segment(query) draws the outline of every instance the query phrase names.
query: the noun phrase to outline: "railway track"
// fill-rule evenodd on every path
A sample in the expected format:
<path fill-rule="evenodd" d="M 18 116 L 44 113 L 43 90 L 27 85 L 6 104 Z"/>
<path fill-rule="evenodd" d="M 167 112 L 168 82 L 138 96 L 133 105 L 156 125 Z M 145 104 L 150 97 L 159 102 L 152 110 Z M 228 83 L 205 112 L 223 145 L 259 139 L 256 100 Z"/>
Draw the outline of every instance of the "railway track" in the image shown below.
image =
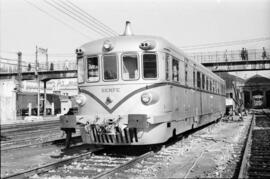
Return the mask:
<path fill-rule="evenodd" d="M 12 140 L 16 140 L 21 138 L 25 138 L 30 135 L 35 136 L 36 136 L 42 133 L 46 134 L 51 133 L 55 133 L 53 132 L 59 131 L 59 121 L 48 121 L 44 122 L 27 123 L 23 124 L 15 124 L 14 126 L 8 125 L 9 126 L 4 125 L 3 127 L 1 124 L 1 144 L 8 142 Z"/>
<path fill-rule="evenodd" d="M 165 145 L 167 147 L 160 145 L 146 151 L 136 150 L 135 151 L 140 151 L 141 153 L 137 155 L 131 154 L 125 154 L 118 148 L 116 153 L 113 153 L 111 148 L 101 150 L 94 153 L 92 152 L 82 154 L 68 160 L 64 159 L 60 161 L 44 166 L 38 167 L 34 169 L 13 175 L 7 176 L 4 178 L 17 178 L 33 176 L 31 177 L 33 178 L 37 177 L 42 178 L 59 178 L 74 177 L 101 178 L 128 178 L 125 176 L 134 177 L 138 176 L 149 177 L 155 177 L 154 173 L 160 168 L 159 164 L 164 161 L 168 163 L 172 160 L 174 155 L 181 153 L 182 156 L 186 151 L 191 150 L 187 147 L 190 146 L 194 137 L 182 139 L 189 135 L 203 128 L 188 132 L 180 136 L 176 139 L 168 141 Z M 187 172 L 186 174 L 188 177 L 190 170 L 191 172 L 196 164 L 197 159 Z M 206 139 L 211 144 L 215 143 L 214 141 Z M 130 149 L 122 149 L 126 152 Z M 210 126 L 204 126 L 207 127 L 212 127 Z M 201 154 L 203 157 L 204 153 Z M 199 156 L 198 160 L 201 158 Z"/>
<path fill-rule="evenodd" d="M 40 146 L 53 145 L 59 145 L 64 146 L 66 142 L 66 138 L 58 138 L 53 140 L 50 138 L 51 139 L 44 142 L 36 142 L 29 144 L 20 145 L 16 145 L 1 147 L 1 152 L 5 152 L 6 151 L 10 152 L 12 150 L 19 150 L 23 148 L 27 148 L 31 147 L 31 148 Z M 71 140 L 71 144 L 75 144 L 77 145 L 82 143 L 82 141 L 81 136 L 73 136 Z"/>
<path fill-rule="evenodd" d="M 9 150 L 18 149 L 26 147 L 30 147 L 44 145 L 52 143 L 65 143 L 59 141 L 64 141 L 65 136 L 64 132 L 60 130 L 59 125 L 59 121 L 47 121 L 45 122 L 38 122 L 26 124 L 21 124 L 13 126 L 7 126 L 1 127 L 1 151 L 5 151 Z M 73 137 L 77 137 L 80 136 L 79 131 L 79 129 L 77 129 L 75 134 L 73 134 Z M 57 141 L 59 142 L 54 142 Z"/>
<path fill-rule="evenodd" d="M 14 174 L 2 177 L 4 179 L 13 178 L 37 178 L 35 177 L 42 178 L 51 178 L 60 177 L 64 178 L 72 176 L 84 177 L 84 176 L 92 178 L 98 178 L 105 177 L 118 170 L 129 166 L 153 154 L 151 151 L 138 156 L 125 156 L 117 154 L 117 155 L 113 154 L 111 155 L 106 153 L 108 149 L 97 148 L 89 152 L 85 152 L 76 156 L 65 159 L 55 162 L 39 167 L 33 168 L 33 169 Z M 68 150 L 74 150 L 74 146 L 73 149 Z"/>
<path fill-rule="evenodd" d="M 15 124 L 1 125 L 1 134 L 4 133 L 12 132 L 16 132 L 32 129 L 41 128 L 55 126 L 59 126 L 60 123 L 59 120 L 52 120 L 50 121 L 43 121 L 30 123 L 29 121 L 29 123 Z"/>
<path fill-rule="evenodd" d="M 21 138 L 19 136 L 19 138 L 1 142 L 1 151 L 4 149 L 9 148 L 21 146 L 38 144 L 55 140 L 65 138 L 65 135 L 59 128 L 58 131 L 45 131 L 41 133 L 34 133 L 29 132 L 28 135 Z M 79 131 L 78 129 L 74 135 L 73 133 L 74 138 L 76 136 L 80 136 Z"/>
<path fill-rule="evenodd" d="M 246 143 L 246 148 L 244 154 L 240 172 L 239 177 L 242 178 L 270 178 L 270 120 L 269 115 L 256 115 L 254 119 L 255 120 L 252 125 L 250 130 L 248 139 Z"/>

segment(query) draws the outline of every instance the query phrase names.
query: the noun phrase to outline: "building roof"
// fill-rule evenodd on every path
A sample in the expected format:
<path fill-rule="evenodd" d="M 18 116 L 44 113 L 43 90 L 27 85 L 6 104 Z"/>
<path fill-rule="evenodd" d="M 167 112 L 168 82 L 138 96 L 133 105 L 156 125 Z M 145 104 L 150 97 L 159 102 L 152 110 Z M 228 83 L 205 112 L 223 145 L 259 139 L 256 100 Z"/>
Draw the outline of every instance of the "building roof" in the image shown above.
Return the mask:
<path fill-rule="evenodd" d="M 234 75 L 232 75 L 226 72 L 221 72 L 223 73 L 217 73 L 217 75 L 221 77 L 224 81 L 225 79 L 226 85 L 227 90 L 228 88 L 232 88 L 233 85 L 233 81 L 235 84 L 235 82 L 244 84 L 245 80 L 241 78 Z"/>
<path fill-rule="evenodd" d="M 270 85 L 270 79 L 266 77 L 265 77 L 257 74 L 249 78 L 245 81 L 245 86 L 249 86 L 259 84 Z"/>

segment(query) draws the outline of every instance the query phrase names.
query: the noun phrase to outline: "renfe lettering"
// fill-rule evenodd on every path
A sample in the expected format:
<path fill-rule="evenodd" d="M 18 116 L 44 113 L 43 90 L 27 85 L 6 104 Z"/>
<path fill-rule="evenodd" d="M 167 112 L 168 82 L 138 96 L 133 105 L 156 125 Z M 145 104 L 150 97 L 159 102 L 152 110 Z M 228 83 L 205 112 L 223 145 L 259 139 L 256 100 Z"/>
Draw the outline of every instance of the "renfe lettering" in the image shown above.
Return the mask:
<path fill-rule="evenodd" d="M 109 93 L 116 92 L 120 92 L 120 88 L 103 88 L 102 91 L 104 93 L 108 93 L 111 92 Z"/>

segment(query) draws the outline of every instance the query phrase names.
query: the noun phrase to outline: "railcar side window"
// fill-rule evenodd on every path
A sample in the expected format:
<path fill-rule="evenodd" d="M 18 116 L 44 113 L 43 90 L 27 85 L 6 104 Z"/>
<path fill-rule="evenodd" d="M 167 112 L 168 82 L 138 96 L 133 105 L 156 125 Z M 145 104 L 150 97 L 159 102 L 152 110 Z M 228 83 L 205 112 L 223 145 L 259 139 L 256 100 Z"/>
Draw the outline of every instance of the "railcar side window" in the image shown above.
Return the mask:
<path fill-rule="evenodd" d="M 88 81 L 92 82 L 100 80 L 99 79 L 99 66 L 98 57 L 90 57 L 88 58 L 87 59 L 88 76 Z"/>
<path fill-rule="evenodd" d="M 197 87 L 200 88 L 201 88 L 201 79 L 200 72 L 197 72 Z"/>
<path fill-rule="evenodd" d="M 188 81 L 188 60 L 189 59 L 185 58 L 185 85 L 187 85 Z"/>
<path fill-rule="evenodd" d="M 78 83 L 80 83 L 84 82 L 84 72 L 85 74 L 84 69 L 84 58 L 82 57 L 83 58 L 78 58 L 77 63 L 78 61 L 78 70 L 77 68 L 78 72 L 78 77 L 77 80 L 78 78 Z"/>
<path fill-rule="evenodd" d="M 212 80 L 210 78 L 210 92 L 212 92 Z"/>
<path fill-rule="evenodd" d="M 213 91 L 215 94 L 216 90 L 216 81 L 214 79 L 213 84 L 214 84 L 213 87 Z"/>
<path fill-rule="evenodd" d="M 173 81 L 179 81 L 179 61 L 175 59 L 173 59 L 173 63 L 171 64 L 173 64 L 172 69 L 172 73 L 173 71 L 172 77 Z"/>
<path fill-rule="evenodd" d="M 195 80 L 196 76 L 195 78 L 195 69 L 193 72 L 193 87 L 195 88 L 196 83 L 195 82 L 196 78 Z"/>
<path fill-rule="evenodd" d="M 118 79 L 117 66 L 117 59 L 115 55 L 105 55 L 103 58 L 103 72 L 104 80 L 116 80 Z"/>
<path fill-rule="evenodd" d="M 154 54 L 143 54 L 143 77 L 146 78 L 157 78 L 157 62 L 156 55 Z"/>
<path fill-rule="evenodd" d="M 124 80 L 135 80 L 139 78 L 138 66 L 138 62 L 137 55 L 135 54 L 130 54 L 128 55 L 123 55 L 122 60 L 122 70 L 123 68 L 122 73 L 123 73 L 122 76 Z"/>
<path fill-rule="evenodd" d="M 208 77 L 206 77 L 206 89 L 208 92 Z"/>
<path fill-rule="evenodd" d="M 166 55 L 165 61 L 166 65 L 165 63 L 166 67 L 165 65 L 166 79 L 168 81 L 170 81 L 170 77 L 169 72 L 170 61 L 171 57 L 167 54 Z"/>
<path fill-rule="evenodd" d="M 202 89 L 205 89 L 205 76 L 206 75 L 202 74 Z"/>

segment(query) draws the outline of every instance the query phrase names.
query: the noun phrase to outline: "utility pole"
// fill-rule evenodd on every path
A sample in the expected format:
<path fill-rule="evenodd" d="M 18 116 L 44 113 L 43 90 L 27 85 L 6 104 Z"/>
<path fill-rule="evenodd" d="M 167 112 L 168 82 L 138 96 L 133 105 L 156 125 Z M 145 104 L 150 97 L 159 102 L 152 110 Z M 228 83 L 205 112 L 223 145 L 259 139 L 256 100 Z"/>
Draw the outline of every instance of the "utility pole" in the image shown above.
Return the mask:
<path fill-rule="evenodd" d="M 36 53 L 35 66 L 35 73 L 38 86 L 38 90 L 37 103 L 38 107 L 37 105 L 37 116 L 40 116 L 40 80 L 38 72 L 39 71 L 38 56 L 38 48 L 36 45 L 36 50 L 35 55 Z"/>
<path fill-rule="evenodd" d="M 46 104 L 47 96 L 46 92 L 47 94 L 46 89 L 47 80 L 42 82 L 44 83 L 44 99 L 43 103 L 44 101 L 43 105 L 44 109 L 43 112 L 43 116 L 46 116 Z M 48 49 L 45 50 L 46 55 L 45 53 L 46 57 L 46 69 L 49 70 L 48 55 Z"/>
<path fill-rule="evenodd" d="M 46 49 L 46 69 L 49 70 L 48 56 L 48 49 Z"/>
<path fill-rule="evenodd" d="M 46 89 L 47 80 L 45 80 L 43 81 L 44 85 L 44 101 L 43 105 L 44 109 L 43 112 L 43 116 L 46 116 L 46 102 L 47 96 L 46 92 L 47 94 Z"/>
<path fill-rule="evenodd" d="M 22 53 L 20 52 L 17 53 L 18 57 L 17 72 L 17 80 L 18 82 L 17 91 L 19 91 L 20 93 L 21 89 L 22 75 L 22 61 L 21 56 L 22 58 Z"/>

